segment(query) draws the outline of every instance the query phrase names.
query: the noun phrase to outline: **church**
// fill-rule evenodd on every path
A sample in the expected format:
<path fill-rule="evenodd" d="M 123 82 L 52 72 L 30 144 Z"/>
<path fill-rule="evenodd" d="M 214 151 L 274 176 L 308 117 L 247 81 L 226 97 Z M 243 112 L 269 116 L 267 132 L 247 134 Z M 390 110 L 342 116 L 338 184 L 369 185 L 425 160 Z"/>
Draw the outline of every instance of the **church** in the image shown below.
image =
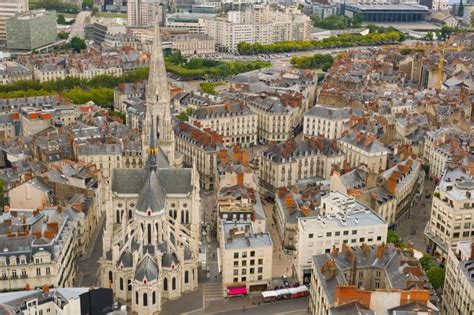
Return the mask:
<path fill-rule="evenodd" d="M 179 154 L 175 152 L 175 142 L 170 113 L 170 96 L 167 80 L 158 23 L 154 30 L 154 38 L 149 77 L 146 89 L 146 111 L 145 126 L 142 138 L 144 165 L 144 169 L 114 169 L 112 174 L 109 198 L 106 203 L 106 223 L 103 239 L 103 256 L 101 260 L 101 286 L 113 289 L 115 300 L 131 305 L 131 311 L 135 314 L 155 314 L 160 312 L 163 300 L 179 298 L 183 293 L 196 289 L 198 285 L 199 225 L 199 176 L 196 168 L 182 168 Z"/>

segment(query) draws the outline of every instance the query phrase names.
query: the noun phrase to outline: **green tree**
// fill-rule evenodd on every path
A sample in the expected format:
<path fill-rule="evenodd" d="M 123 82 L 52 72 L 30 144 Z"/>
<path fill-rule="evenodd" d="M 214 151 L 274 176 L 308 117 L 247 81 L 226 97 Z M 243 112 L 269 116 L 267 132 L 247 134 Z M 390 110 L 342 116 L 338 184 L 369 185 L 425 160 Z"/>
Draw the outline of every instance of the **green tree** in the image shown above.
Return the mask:
<path fill-rule="evenodd" d="M 360 28 L 361 27 L 364 20 L 363 15 L 359 13 L 355 13 L 352 19 L 352 27 L 356 28 Z"/>
<path fill-rule="evenodd" d="M 93 6 L 93 0 L 83 0 L 82 7 L 82 8 L 86 9 L 84 8 L 92 8 Z"/>
<path fill-rule="evenodd" d="M 424 38 L 426 39 L 424 40 L 432 41 L 434 38 L 434 34 L 431 32 L 427 32 Z"/>
<path fill-rule="evenodd" d="M 399 235 L 395 232 L 391 230 L 388 230 L 387 235 L 387 243 L 392 243 L 396 245 L 398 245 L 400 243 L 401 239 Z"/>
<path fill-rule="evenodd" d="M 442 288 L 444 283 L 445 275 L 445 269 L 436 266 L 432 266 L 426 273 L 429 280 L 432 285 L 435 289 Z"/>
<path fill-rule="evenodd" d="M 322 19 L 318 16 L 313 16 L 312 18 L 313 24 L 316 28 L 317 27 L 329 30 L 339 30 L 348 28 L 351 24 L 351 20 L 349 17 L 341 15 L 332 15 L 328 17 L 323 19 Z"/>
<path fill-rule="evenodd" d="M 57 24 L 66 25 L 68 24 L 63 14 L 58 14 L 57 19 Z"/>
<path fill-rule="evenodd" d="M 431 267 L 431 262 L 432 258 L 431 255 L 427 254 L 424 254 L 422 258 L 419 259 L 420 264 L 425 271 L 429 270 Z"/>
<path fill-rule="evenodd" d="M 126 115 L 124 113 L 117 111 L 111 111 L 109 112 L 110 116 L 115 117 L 119 117 L 122 121 L 123 124 L 127 123 L 126 122 Z"/>
<path fill-rule="evenodd" d="M 73 50 L 77 52 L 79 52 L 82 50 L 87 48 L 86 44 L 84 40 L 76 36 L 74 37 L 73 37 L 70 43 L 70 45 Z"/>
<path fill-rule="evenodd" d="M 65 32 L 61 32 L 58 34 L 58 38 L 61 39 L 67 39 L 69 35 L 69 33 Z"/>
<path fill-rule="evenodd" d="M 192 108 L 187 108 L 187 109 L 183 111 L 176 116 L 179 120 L 184 121 L 188 121 L 190 116 L 194 113 L 194 109 Z"/>

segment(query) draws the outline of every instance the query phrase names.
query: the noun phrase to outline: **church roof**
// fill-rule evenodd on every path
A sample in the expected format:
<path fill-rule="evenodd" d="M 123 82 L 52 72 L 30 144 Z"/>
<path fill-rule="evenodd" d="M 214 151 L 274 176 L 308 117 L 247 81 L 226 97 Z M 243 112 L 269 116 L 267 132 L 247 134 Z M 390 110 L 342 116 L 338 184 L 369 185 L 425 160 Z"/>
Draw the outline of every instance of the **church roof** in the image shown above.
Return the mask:
<path fill-rule="evenodd" d="M 159 272 L 157 263 L 149 255 L 145 255 L 143 259 L 138 263 L 135 273 L 135 280 L 142 281 L 146 278 L 148 282 L 149 281 L 155 280 L 158 278 Z"/>
<path fill-rule="evenodd" d="M 141 190 L 139 194 L 137 202 L 136 209 L 141 212 L 147 212 L 149 208 L 153 212 L 158 212 L 164 210 L 166 202 L 166 193 L 163 188 L 158 177 L 156 170 L 148 170 L 147 177 Z"/>
<path fill-rule="evenodd" d="M 156 173 L 161 186 L 167 194 L 184 194 L 191 193 L 193 189 L 192 184 L 192 169 L 158 169 Z M 144 185 L 147 178 L 147 169 L 114 169 L 112 177 L 112 191 L 119 194 L 138 194 Z"/>
<path fill-rule="evenodd" d="M 128 251 L 124 251 L 121 256 L 119 260 L 119 264 L 121 263 L 125 269 L 126 268 L 132 267 L 133 262 L 133 258 L 131 253 Z"/>
<path fill-rule="evenodd" d="M 179 261 L 175 253 L 173 252 L 168 252 L 170 251 L 163 253 L 162 258 L 162 266 L 165 267 L 171 267 L 174 263 L 175 267 L 179 262 Z"/>

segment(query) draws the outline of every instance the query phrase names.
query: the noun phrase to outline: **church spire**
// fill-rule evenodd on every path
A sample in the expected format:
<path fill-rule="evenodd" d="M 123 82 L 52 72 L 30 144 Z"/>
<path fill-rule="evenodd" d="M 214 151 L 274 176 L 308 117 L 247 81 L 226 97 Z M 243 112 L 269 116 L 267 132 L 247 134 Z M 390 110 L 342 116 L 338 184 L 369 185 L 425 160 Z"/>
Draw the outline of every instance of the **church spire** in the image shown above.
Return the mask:
<path fill-rule="evenodd" d="M 149 105 L 152 106 L 152 116 L 156 116 L 160 114 L 160 110 L 165 110 L 169 111 L 170 101 L 170 95 L 167 80 L 167 78 L 164 57 L 162 48 L 159 23 L 156 23 L 154 29 L 154 35 L 149 74 L 146 90 L 146 100 Z"/>
<path fill-rule="evenodd" d="M 142 137 L 144 149 L 143 161 L 148 164 L 148 150 L 145 150 L 146 139 L 151 139 L 151 133 L 155 133 L 155 147 L 159 147 L 165 154 L 169 162 L 172 164 L 174 163 L 175 142 L 172 126 L 172 118 L 170 110 L 171 100 L 167 79 L 165 64 L 161 41 L 159 24 L 157 22 L 154 27 L 154 37 L 150 63 L 149 77 L 146 88 L 145 100 L 147 108 L 145 120 L 145 132 Z"/>

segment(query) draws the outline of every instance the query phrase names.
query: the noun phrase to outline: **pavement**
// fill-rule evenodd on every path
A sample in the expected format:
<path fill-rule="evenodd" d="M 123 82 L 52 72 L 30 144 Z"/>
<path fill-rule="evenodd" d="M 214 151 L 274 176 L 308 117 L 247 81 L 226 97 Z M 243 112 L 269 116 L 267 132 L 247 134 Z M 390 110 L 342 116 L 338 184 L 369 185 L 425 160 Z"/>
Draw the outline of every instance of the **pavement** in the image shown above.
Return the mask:
<path fill-rule="evenodd" d="M 84 32 L 84 28 L 86 24 L 87 18 L 91 16 L 92 12 L 90 11 L 82 11 L 77 14 L 74 24 L 71 26 L 71 30 L 68 38 L 68 42 L 74 38 L 74 37 L 78 37 L 84 39 L 85 37 Z"/>
<path fill-rule="evenodd" d="M 98 281 L 100 270 L 100 265 L 99 260 L 102 255 L 103 247 L 102 243 L 103 239 L 102 239 L 105 221 L 105 215 L 102 215 L 100 220 L 93 232 L 91 237 L 91 241 L 84 255 L 79 258 L 77 266 L 78 269 L 77 276 L 75 283 L 75 286 L 80 287 L 85 287 L 96 286 Z"/>
<path fill-rule="evenodd" d="M 433 193 L 436 186 L 434 182 L 428 179 L 429 176 L 425 176 L 427 177 L 424 184 L 424 190 L 420 199 L 415 201 L 413 208 L 411 208 L 409 217 L 396 226 L 396 231 L 402 238 L 405 243 L 409 240 L 413 242 L 414 248 L 425 254 L 427 243 L 426 238 L 424 235 L 424 230 L 426 225 L 430 218 L 432 201 Z M 416 234 L 410 234 L 412 230 Z M 426 198 L 426 194 L 428 194 L 429 198 Z"/>

